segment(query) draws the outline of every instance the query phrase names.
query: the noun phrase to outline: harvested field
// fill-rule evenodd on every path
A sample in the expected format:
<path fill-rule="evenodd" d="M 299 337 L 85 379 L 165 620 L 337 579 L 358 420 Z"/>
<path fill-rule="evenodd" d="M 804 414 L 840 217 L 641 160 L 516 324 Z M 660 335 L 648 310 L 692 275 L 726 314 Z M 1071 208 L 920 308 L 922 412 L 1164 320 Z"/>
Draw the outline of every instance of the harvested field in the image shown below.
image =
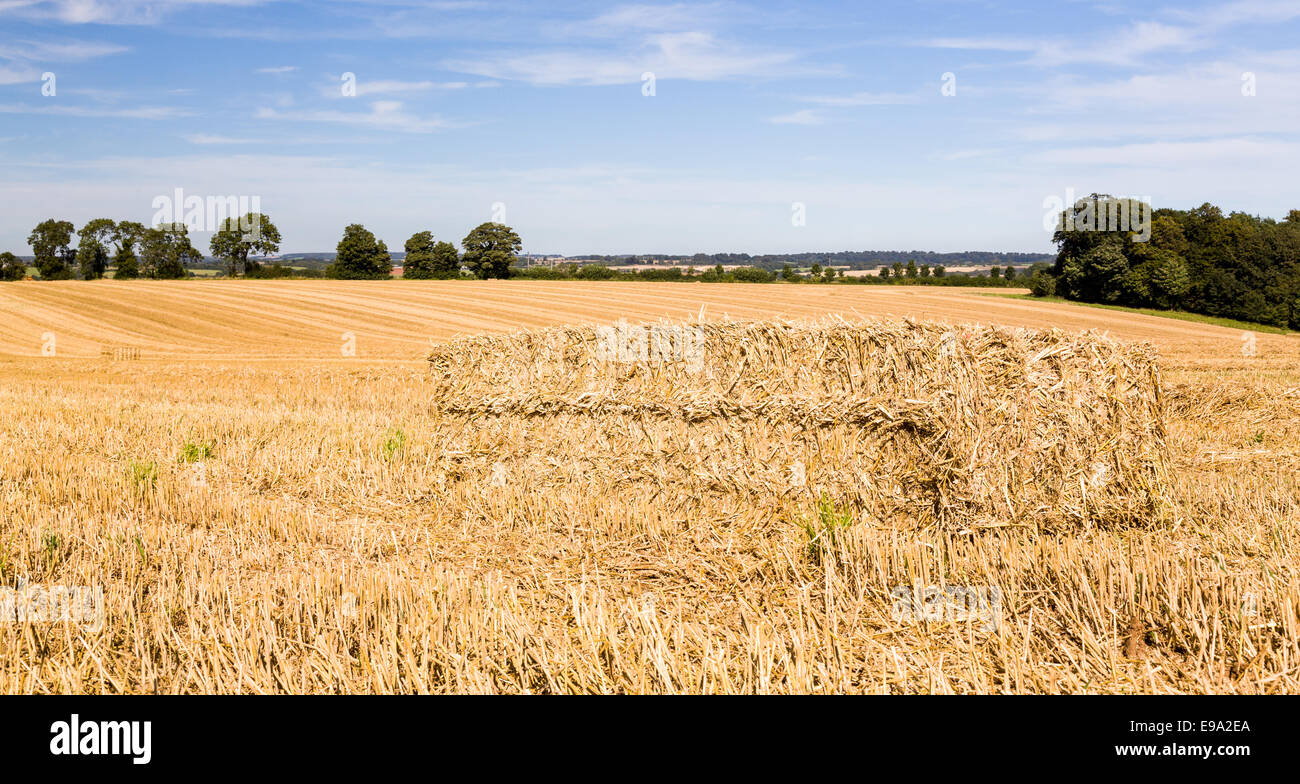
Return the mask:
<path fill-rule="evenodd" d="M 0 622 L 0 691 L 7 692 L 1134 692 L 1294 692 L 1300 689 L 1300 337 L 1260 334 L 1247 345 L 1239 332 L 1196 323 L 958 291 L 759 285 L 237 281 L 3 284 L 0 288 L 0 586 L 101 587 L 103 624 Z M 832 493 L 826 450 L 855 455 L 843 407 L 825 406 L 828 425 L 808 421 L 809 403 L 843 391 L 804 353 L 762 369 L 770 389 L 722 374 L 699 387 L 757 407 L 768 391 L 801 400 L 788 420 L 715 423 L 719 416 L 648 419 L 621 411 L 616 427 L 577 411 L 527 416 L 511 407 L 529 400 L 507 373 L 489 386 L 463 369 L 496 351 L 522 351 L 517 338 L 473 336 L 562 325 L 696 320 L 703 306 L 705 338 L 715 319 L 802 319 L 838 314 L 851 326 L 877 317 L 982 325 L 967 344 L 972 356 L 1029 354 L 1054 326 L 1077 351 L 1065 371 L 1078 406 L 1053 406 L 1081 462 L 1108 439 L 1081 429 L 1112 420 L 1120 437 L 1160 421 L 1154 416 L 1105 417 L 1106 385 L 1076 391 L 1079 378 L 1131 380 L 1140 409 L 1155 400 L 1142 372 L 1150 355 L 1080 330 L 1154 345 L 1163 391 L 1166 513 L 1107 519 L 1032 514 L 1050 488 L 1022 487 L 1015 515 L 976 499 L 988 523 L 1033 519 L 1034 524 L 975 527 L 884 508 L 892 493 Z M 606 379 L 555 361 L 538 370 L 558 399 L 571 402 Z M 698 383 L 670 367 L 661 374 L 615 378 L 610 394 L 625 399 Z M 906 612 L 932 586 L 976 589 L 980 599 L 961 613 Z M 905 352 L 883 366 L 923 395 L 964 388 L 961 376 L 905 374 Z M 638 453 L 599 438 L 646 425 Z M 437 372 L 427 360 L 433 340 L 460 346 Z M 878 328 L 888 346 L 920 339 L 896 323 Z M 588 422 L 590 437 L 560 436 L 559 416 Z M 706 434 L 729 463 L 696 464 Z M 806 477 L 791 493 L 790 467 L 802 456 Z M 994 429 L 998 421 L 987 406 L 968 420 Z M 848 349 L 829 361 L 853 368 Z M 892 417 L 910 409 L 891 399 Z"/>

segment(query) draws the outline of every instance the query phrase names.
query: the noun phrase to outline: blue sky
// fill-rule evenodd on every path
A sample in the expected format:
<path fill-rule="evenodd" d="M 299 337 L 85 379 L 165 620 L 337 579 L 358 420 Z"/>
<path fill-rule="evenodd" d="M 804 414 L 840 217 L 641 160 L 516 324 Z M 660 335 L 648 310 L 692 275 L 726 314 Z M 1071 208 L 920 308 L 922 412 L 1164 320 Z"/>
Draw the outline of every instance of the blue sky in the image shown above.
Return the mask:
<path fill-rule="evenodd" d="M 255 196 L 283 232 L 283 251 L 332 251 L 346 223 L 363 222 L 396 250 L 417 230 L 457 242 L 473 226 L 503 213 L 531 253 L 786 252 L 854 249 L 1051 251 L 1043 220 L 1046 200 L 1103 191 L 1182 208 L 1204 202 L 1279 218 L 1300 203 L 1300 1 L 1286 0 L 1153 4 L 1073 2 L 723 2 L 670 4 L 243 0 L 0 0 L 0 248 L 27 254 L 26 235 L 44 217 L 152 220 L 159 195 Z M 344 74 L 355 75 L 355 95 L 344 95 Z"/>

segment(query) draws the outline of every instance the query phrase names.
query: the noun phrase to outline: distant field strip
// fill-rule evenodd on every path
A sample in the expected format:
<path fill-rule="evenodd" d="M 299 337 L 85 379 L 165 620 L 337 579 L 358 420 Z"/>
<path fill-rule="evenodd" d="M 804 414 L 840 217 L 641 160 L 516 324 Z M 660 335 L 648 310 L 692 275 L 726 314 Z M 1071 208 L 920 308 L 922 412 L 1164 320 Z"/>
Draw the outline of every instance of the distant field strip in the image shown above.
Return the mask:
<path fill-rule="evenodd" d="M 812 317 L 837 313 L 847 317 L 906 317 L 955 323 L 995 323 L 1010 326 L 1108 331 L 1118 338 L 1149 341 L 1166 350 L 1213 346 L 1214 352 L 1231 356 L 1242 334 L 1231 329 L 1142 315 L 980 295 L 984 290 L 868 286 L 509 281 L 228 281 L 31 282 L 0 285 L 0 356 L 37 357 L 52 333 L 58 358 L 97 357 L 112 347 L 139 349 L 142 358 L 316 359 L 339 358 L 344 333 L 355 336 L 357 360 L 420 360 L 434 338 L 565 324 L 694 319 L 703 311 L 705 320 Z"/>

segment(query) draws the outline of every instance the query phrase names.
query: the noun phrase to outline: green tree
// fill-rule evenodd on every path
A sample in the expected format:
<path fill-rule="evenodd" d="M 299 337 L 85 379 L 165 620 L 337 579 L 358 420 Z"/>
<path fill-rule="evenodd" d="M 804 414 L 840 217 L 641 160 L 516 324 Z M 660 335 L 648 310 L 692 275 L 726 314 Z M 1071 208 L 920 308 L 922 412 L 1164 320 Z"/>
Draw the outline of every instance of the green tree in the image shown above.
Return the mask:
<path fill-rule="evenodd" d="M 1125 280 L 1130 266 L 1119 241 L 1096 245 L 1079 257 L 1066 257 L 1057 275 L 1058 289 L 1064 285 L 1066 297 L 1093 302 L 1117 302 L 1123 297 Z"/>
<path fill-rule="evenodd" d="M 465 250 L 463 264 L 480 279 L 508 277 L 511 264 L 522 247 L 521 240 L 514 230 L 504 224 L 489 222 L 480 225 L 471 231 L 462 242 L 462 246 Z"/>
<path fill-rule="evenodd" d="M 135 279 L 140 277 L 140 269 L 139 262 L 132 248 L 128 247 L 116 254 L 115 261 L 115 266 L 114 279 L 120 280 L 131 279 Z"/>
<path fill-rule="evenodd" d="M 26 264 L 13 253 L 7 251 L 0 254 L 0 281 L 15 281 L 22 280 L 26 274 Z"/>
<path fill-rule="evenodd" d="M 937 278 L 944 278 L 946 274 L 946 270 L 944 266 L 939 265 L 934 268 L 933 272 L 933 276 Z"/>
<path fill-rule="evenodd" d="M 927 264 L 923 264 L 920 269 L 920 277 L 925 278 L 931 277 L 932 272 L 931 267 Z"/>
<path fill-rule="evenodd" d="M 1003 276 L 1005 280 L 1010 281 L 1015 279 L 1017 274 L 1015 269 L 1009 265 L 1005 268 Z"/>
<path fill-rule="evenodd" d="M 115 268 L 114 279 L 129 279 L 138 278 L 140 274 L 139 262 L 134 249 L 142 240 L 146 230 L 142 223 L 130 221 L 119 221 L 114 228 L 112 238 L 117 247 L 114 263 Z"/>
<path fill-rule="evenodd" d="M 994 280 L 1000 280 L 1002 276 L 1002 269 L 998 266 L 992 266 L 990 272 L 990 277 Z"/>
<path fill-rule="evenodd" d="M 237 218 L 232 216 L 224 219 L 210 240 L 210 250 L 213 256 L 225 260 L 227 274 L 232 277 L 242 273 L 246 275 L 255 273 L 261 265 L 250 257 L 254 255 L 270 255 L 278 252 L 282 235 L 269 217 L 260 213 L 249 213 Z"/>
<path fill-rule="evenodd" d="M 109 258 L 107 246 L 116 231 L 116 224 L 112 219 L 102 218 L 88 221 L 78 233 L 80 240 L 76 258 L 82 278 L 88 280 L 103 278 Z"/>
<path fill-rule="evenodd" d="M 406 241 L 404 248 L 406 255 L 403 264 L 403 277 L 411 279 L 430 279 L 436 277 L 435 270 L 436 259 L 435 252 L 436 244 L 431 231 L 422 231 L 415 234 Z"/>
<path fill-rule="evenodd" d="M 385 243 L 379 240 L 361 224 L 351 224 L 345 228 L 343 237 L 338 244 L 336 260 L 326 269 L 326 275 L 331 278 L 348 279 L 386 279 L 392 276 L 392 260 Z"/>
<path fill-rule="evenodd" d="M 879 277 L 884 278 L 890 278 L 890 269 L 888 266 L 880 265 L 878 273 Z"/>
<path fill-rule="evenodd" d="M 910 278 L 917 278 L 919 271 L 914 259 L 910 259 L 906 267 L 906 276 Z"/>
<path fill-rule="evenodd" d="M 1054 276 L 1045 271 L 1040 270 L 1035 272 L 1030 276 L 1029 283 L 1029 288 L 1032 295 L 1036 297 L 1042 297 L 1051 296 L 1055 293 L 1056 285 L 1056 280 Z"/>
<path fill-rule="evenodd" d="M 736 268 L 732 272 L 732 276 L 737 282 L 758 283 L 767 283 L 776 280 L 776 275 L 769 271 L 758 267 L 746 266 Z"/>
<path fill-rule="evenodd" d="M 203 261 L 203 256 L 191 243 L 188 237 L 188 229 L 185 223 L 165 223 L 146 230 L 141 240 L 140 265 L 141 273 L 146 277 L 160 279 L 175 279 L 186 278 L 189 274 L 184 265 Z"/>
<path fill-rule="evenodd" d="M 461 263 L 459 253 L 454 244 L 446 241 L 438 241 L 433 248 L 433 277 L 443 279 L 459 278 Z"/>
<path fill-rule="evenodd" d="M 797 276 L 793 267 L 787 262 L 783 267 L 781 273 L 781 279 L 788 281 L 794 280 Z"/>
<path fill-rule="evenodd" d="M 34 264 L 43 280 L 53 280 L 68 279 L 74 276 L 73 268 L 76 252 L 71 246 L 74 226 L 71 222 L 48 219 L 37 226 L 29 236 L 27 241 L 34 253 Z"/>
<path fill-rule="evenodd" d="M 903 263 L 895 261 L 892 266 L 893 273 L 892 277 L 897 278 L 901 278 L 905 275 Z"/>
<path fill-rule="evenodd" d="M 1108 195 L 1095 193 L 1062 211 L 1053 240 L 1058 246 L 1057 259 L 1052 271 L 1056 281 L 1056 293 L 1082 301 L 1133 304 L 1150 301 L 1152 294 L 1149 285 L 1153 269 L 1135 271 L 1146 251 L 1143 234 L 1144 222 L 1153 215 L 1150 206 L 1136 200 L 1118 199 Z M 1216 208 L 1204 204 L 1205 216 L 1213 223 L 1222 218 Z"/>

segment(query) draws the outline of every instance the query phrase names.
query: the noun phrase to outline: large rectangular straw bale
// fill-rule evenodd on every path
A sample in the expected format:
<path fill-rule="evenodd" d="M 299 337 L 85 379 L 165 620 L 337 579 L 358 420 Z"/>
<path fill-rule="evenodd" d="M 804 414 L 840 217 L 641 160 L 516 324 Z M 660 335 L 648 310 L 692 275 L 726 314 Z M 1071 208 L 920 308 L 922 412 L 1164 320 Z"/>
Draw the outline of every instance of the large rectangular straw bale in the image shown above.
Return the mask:
<path fill-rule="evenodd" d="M 498 445 L 476 470 L 502 469 L 538 488 L 576 489 L 653 499 L 729 497 L 729 506 L 772 507 L 823 494 L 871 519 L 891 524 L 938 524 L 960 528 L 1011 525 L 1050 527 L 1147 523 L 1162 514 L 1165 480 L 1163 406 L 1156 355 L 1150 346 L 1119 343 L 1101 335 L 911 322 L 850 323 L 830 320 L 815 323 L 747 322 L 567 327 L 456 339 L 435 347 L 430 356 L 435 409 L 464 423 L 465 440 Z"/>

